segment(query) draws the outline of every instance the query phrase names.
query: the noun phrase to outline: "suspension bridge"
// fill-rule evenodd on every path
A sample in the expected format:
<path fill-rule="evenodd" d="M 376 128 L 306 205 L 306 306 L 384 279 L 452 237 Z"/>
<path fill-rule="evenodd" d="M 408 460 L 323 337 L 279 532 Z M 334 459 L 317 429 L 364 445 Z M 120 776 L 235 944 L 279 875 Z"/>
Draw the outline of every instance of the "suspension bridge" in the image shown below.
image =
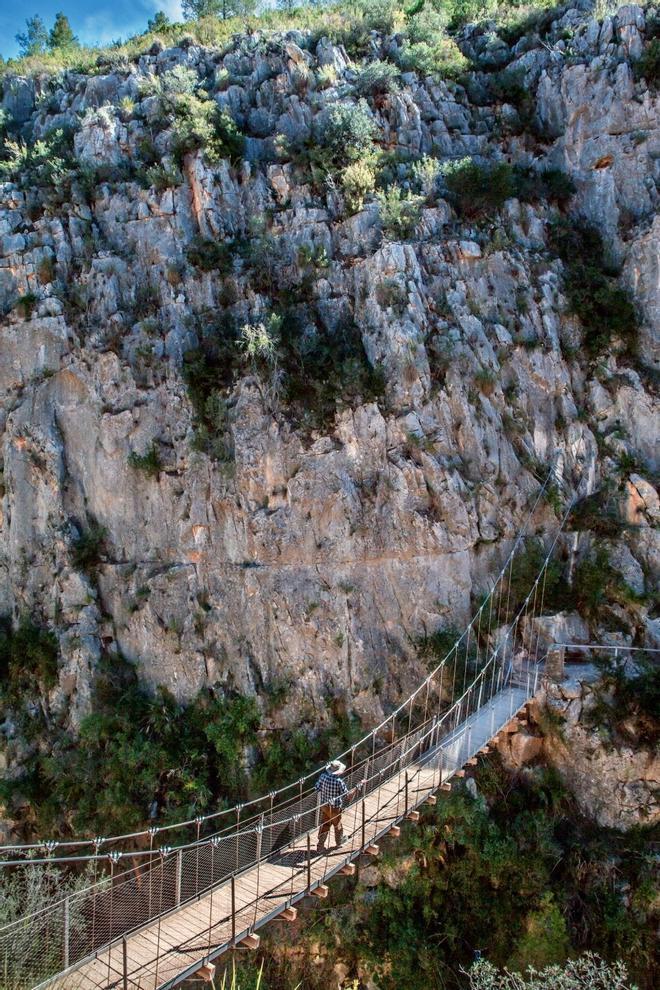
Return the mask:
<path fill-rule="evenodd" d="M 170 990 L 195 975 L 210 979 L 214 960 L 233 947 L 257 948 L 260 928 L 268 922 L 295 920 L 298 902 L 307 897 L 326 898 L 330 879 L 339 874 L 354 875 L 364 857 L 376 856 L 383 836 L 398 836 L 402 826 L 418 821 L 420 805 L 434 802 L 503 733 L 516 730 L 517 719 L 538 692 L 554 657 L 544 642 L 537 617 L 543 614 L 548 567 L 570 509 L 565 514 L 522 604 L 516 603 L 513 569 L 552 474 L 545 481 L 505 563 L 478 610 L 450 651 L 405 702 L 341 756 L 348 767 L 345 779 L 355 794 L 343 814 L 344 844 L 317 854 L 315 833 L 320 820 L 314 773 L 250 802 L 190 820 L 122 835 L 0 847 L 0 867 L 11 868 L 26 862 L 68 869 L 82 865 L 94 873 L 88 886 L 0 929 L 0 966 L 6 990 Z"/>

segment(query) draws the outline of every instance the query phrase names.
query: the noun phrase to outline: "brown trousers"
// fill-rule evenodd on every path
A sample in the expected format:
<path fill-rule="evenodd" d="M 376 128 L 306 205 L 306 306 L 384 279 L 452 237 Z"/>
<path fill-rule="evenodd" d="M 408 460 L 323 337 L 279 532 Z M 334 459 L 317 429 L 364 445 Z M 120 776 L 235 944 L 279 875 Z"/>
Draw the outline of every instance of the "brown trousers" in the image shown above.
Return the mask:
<path fill-rule="evenodd" d="M 341 842 L 343 836 L 342 821 L 342 808 L 336 808 L 327 804 L 320 806 L 320 815 L 321 823 L 318 838 L 318 848 L 324 848 L 325 842 L 332 826 L 334 829 L 335 841 L 337 844 Z"/>

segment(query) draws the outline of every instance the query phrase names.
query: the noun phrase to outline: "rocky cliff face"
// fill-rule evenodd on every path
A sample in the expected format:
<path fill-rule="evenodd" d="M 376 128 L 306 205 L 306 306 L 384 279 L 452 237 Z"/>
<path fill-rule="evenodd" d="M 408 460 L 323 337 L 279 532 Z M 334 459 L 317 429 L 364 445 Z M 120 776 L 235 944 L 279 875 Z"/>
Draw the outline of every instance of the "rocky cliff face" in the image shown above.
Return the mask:
<path fill-rule="evenodd" d="M 346 698 L 367 721 L 419 679 L 418 639 L 444 625 L 460 625 L 508 547 L 546 465 L 556 456 L 567 487 L 597 488 L 612 478 L 635 527 L 611 543 L 612 561 L 639 596 L 634 610 L 620 613 L 614 639 L 643 641 L 654 633 L 646 599 L 657 576 L 657 496 L 649 480 L 658 464 L 658 421 L 646 369 L 657 360 L 660 124 L 658 94 L 633 68 L 648 39 L 643 10 L 633 5 L 598 23 L 584 6 L 561 11 L 542 40 L 532 34 L 510 48 L 486 28 L 465 29 L 459 43 L 475 67 L 463 85 L 406 72 L 396 90 L 368 100 L 377 145 L 399 163 L 407 156 L 504 161 L 566 171 L 575 185 L 569 214 L 598 226 L 638 309 L 638 360 L 615 339 L 595 363 L 584 352 L 581 327 L 567 303 L 564 265 L 550 245 L 549 228 L 560 209 L 550 201 L 512 198 L 485 220 L 465 217 L 441 190 L 426 198 L 414 234 L 403 241 L 387 231 L 373 196 L 352 213 L 335 182 L 317 179 L 296 157 L 334 103 L 357 103 L 358 68 L 342 47 L 304 34 L 240 37 L 226 50 L 156 47 L 136 61 L 95 75 L 3 79 L 3 104 L 26 138 L 39 140 L 55 127 L 73 127 L 73 175 L 61 197 L 56 184 L 0 186 L 0 421 L 4 478 L 0 535 L 0 613 L 37 613 L 58 633 L 62 667 L 49 703 L 74 721 L 87 709 L 94 672 L 102 653 L 122 653 L 151 685 L 164 685 L 184 700 L 206 685 L 262 693 L 287 688 L 279 719 L 321 720 L 333 698 Z M 307 310 L 300 333 L 331 345 L 350 324 L 371 365 L 383 371 L 384 393 L 374 401 L 337 397 L 337 413 L 321 423 L 300 413 L 275 372 L 258 373 L 247 359 L 229 382 L 217 368 L 223 403 L 214 420 L 224 454 L 194 440 L 200 429 L 184 378 L 184 359 L 226 320 L 255 327 L 282 309 L 285 294 Z M 183 65 L 247 136 L 241 157 L 210 163 L 203 150 L 187 151 L 176 168 L 171 128 L 157 126 L 159 99 L 152 81 Z M 492 66 L 507 66 L 532 101 L 525 113 L 488 89 Z M 191 247 L 228 244 L 232 254 L 222 267 L 195 263 Z M 398 38 L 371 35 L 369 60 L 393 55 Z M 94 572 L 81 565 L 80 536 L 98 534 Z M 152 158 L 177 178 L 143 181 L 147 143 Z M 553 510 L 545 505 L 538 526 L 554 526 Z"/>

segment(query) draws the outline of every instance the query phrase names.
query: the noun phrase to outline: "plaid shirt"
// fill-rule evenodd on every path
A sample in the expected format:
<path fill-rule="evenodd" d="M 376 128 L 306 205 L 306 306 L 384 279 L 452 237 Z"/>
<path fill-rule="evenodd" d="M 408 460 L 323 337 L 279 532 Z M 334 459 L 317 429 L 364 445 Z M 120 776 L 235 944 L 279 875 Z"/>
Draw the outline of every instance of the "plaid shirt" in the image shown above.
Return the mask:
<path fill-rule="evenodd" d="M 345 797 L 348 793 L 348 788 L 344 781 L 338 776 L 326 770 L 323 770 L 315 786 L 316 791 L 320 794 L 320 803 L 324 805 L 329 805 L 335 808 L 341 808 Z"/>

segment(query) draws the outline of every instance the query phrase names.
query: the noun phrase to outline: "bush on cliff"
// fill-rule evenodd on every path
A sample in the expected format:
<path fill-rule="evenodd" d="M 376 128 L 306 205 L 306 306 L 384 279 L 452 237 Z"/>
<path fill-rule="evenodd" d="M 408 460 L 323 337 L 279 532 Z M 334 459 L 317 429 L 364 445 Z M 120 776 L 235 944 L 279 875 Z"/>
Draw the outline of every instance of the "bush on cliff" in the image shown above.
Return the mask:
<path fill-rule="evenodd" d="M 336 166 L 343 166 L 369 155 L 371 151 L 376 130 L 376 125 L 365 101 L 362 100 L 356 104 L 346 103 L 338 103 L 322 114 L 318 124 L 317 136 L 319 144 L 326 154 L 329 164 Z"/>
<path fill-rule="evenodd" d="M 55 686 L 57 679 L 59 649 L 56 636 L 28 619 L 23 620 L 15 630 L 8 618 L 0 618 L 0 696 L 8 703 L 17 703 L 29 695 L 38 696 L 40 690 L 49 691 Z"/>
<path fill-rule="evenodd" d="M 614 336 L 621 338 L 627 350 L 634 351 L 637 323 L 635 310 L 628 294 L 616 281 L 617 270 L 609 263 L 601 235 L 593 226 L 578 220 L 562 219 L 551 229 L 549 243 L 564 264 L 564 284 L 569 307 L 582 323 L 585 351 L 590 358 L 596 357 L 606 349 Z"/>

